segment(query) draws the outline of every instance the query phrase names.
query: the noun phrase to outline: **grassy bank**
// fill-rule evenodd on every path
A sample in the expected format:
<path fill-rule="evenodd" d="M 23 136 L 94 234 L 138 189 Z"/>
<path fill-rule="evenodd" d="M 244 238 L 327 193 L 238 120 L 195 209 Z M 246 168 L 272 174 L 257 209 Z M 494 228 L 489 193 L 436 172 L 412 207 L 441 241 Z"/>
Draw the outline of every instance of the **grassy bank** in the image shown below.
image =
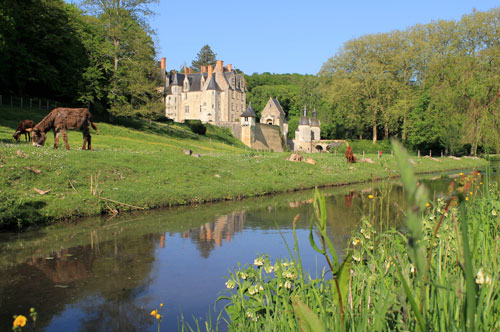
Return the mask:
<path fill-rule="evenodd" d="M 53 150 L 53 136 L 49 133 L 46 145 L 39 149 L 23 142 L 13 144 L 12 135 L 19 120 L 28 118 L 38 122 L 48 111 L 0 108 L 0 228 L 17 228 L 80 216 L 94 215 L 104 213 L 119 213 L 127 210 L 152 208 L 254 196 L 320 186 L 347 184 L 398 175 L 394 158 L 385 153 L 379 161 L 375 155 L 366 155 L 376 162 L 348 165 L 342 155 L 322 154 L 309 155 L 316 161 L 315 165 L 302 162 L 298 163 L 287 161 L 288 153 L 255 152 L 245 147 L 224 129 L 209 126 L 205 137 L 192 133 L 187 126 L 136 121 L 119 121 L 115 124 L 97 123 L 99 133 L 92 132 L 92 151 L 81 151 L 82 133 L 73 131 L 68 134 L 71 150 Z M 418 173 L 435 172 L 484 166 L 487 161 L 463 158 L 459 160 L 448 158 L 413 158 L 415 168 Z M 183 149 L 189 149 L 201 157 L 195 157 L 184 154 Z"/>
<path fill-rule="evenodd" d="M 315 215 L 312 219 L 311 238 L 325 257 L 324 270 L 320 275 L 310 276 L 302 269 L 299 248 L 290 244 L 291 259 L 273 261 L 266 254 L 256 258 L 254 262 L 233 269 L 226 283 L 229 294 L 220 298 L 230 300 L 225 309 L 228 315 L 229 331 L 487 331 L 497 331 L 500 327 L 498 316 L 500 309 L 498 284 L 500 279 L 499 266 L 500 248 L 498 244 L 500 217 L 499 193 L 497 184 L 490 185 L 475 172 L 450 182 L 450 196 L 431 201 L 409 172 L 403 181 L 409 205 L 405 229 L 386 228 L 380 231 L 379 226 L 384 220 L 375 220 L 369 212 L 348 242 L 345 259 L 340 265 L 334 248 L 328 245 L 329 240 L 322 232 L 322 219 L 326 218 L 320 194 L 315 195 Z M 379 203 L 380 197 L 374 197 L 373 208 Z"/>

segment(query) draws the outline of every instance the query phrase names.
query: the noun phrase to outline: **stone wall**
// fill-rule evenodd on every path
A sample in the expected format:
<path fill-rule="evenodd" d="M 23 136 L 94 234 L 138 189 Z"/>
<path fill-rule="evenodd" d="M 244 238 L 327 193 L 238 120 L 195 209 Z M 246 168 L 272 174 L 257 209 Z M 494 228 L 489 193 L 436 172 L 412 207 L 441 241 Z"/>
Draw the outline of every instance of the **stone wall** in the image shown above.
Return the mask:
<path fill-rule="evenodd" d="M 279 127 L 265 124 L 257 123 L 255 126 L 255 133 L 254 142 L 252 142 L 252 148 L 259 150 L 271 150 L 275 152 L 283 152 L 284 150 L 280 133 Z"/>

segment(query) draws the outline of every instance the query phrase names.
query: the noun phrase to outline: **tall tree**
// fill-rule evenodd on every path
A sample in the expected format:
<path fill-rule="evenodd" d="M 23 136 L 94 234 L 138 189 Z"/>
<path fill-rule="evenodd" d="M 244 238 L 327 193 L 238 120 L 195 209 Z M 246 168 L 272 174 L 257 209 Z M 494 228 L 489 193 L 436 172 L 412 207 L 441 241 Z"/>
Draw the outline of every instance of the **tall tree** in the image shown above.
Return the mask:
<path fill-rule="evenodd" d="M 105 64 L 100 68 L 110 75 L 106 98 L 111 113 L 119 115 L 125 115 L 144 114 L 144 109 L 152 109 L 146 105 L 150 103 L 156 104 L 157 99 L 161 97 L 157 95 L 156 87 L 162 84 L 158 80 L 158 74 L 159 70 L 156 65 L 154 44 L 151 36 L 152 32 L 147 22 L 147 18 L 151 15 L 150 5 L 159 1 L 157 0 L 86 0 L 83 6 L 96 16 L 98 23 L 104 27 L 104 38 L 100 49 L 94 48 L 97 57 L 103 56 Z M 89 74 L 96 74 L 92 70 Z"/>
<path fill-rule="evenodd" d="M 216 63 L 216 53 L 214 53 L 209 45 L 204 45 L 198 53 L 196 59 L 192 61 L 192 69 L 195 71 L 199 71 L 201 70 L 201 66 L 207 66 L 209 65 L 214 66 Z"/>

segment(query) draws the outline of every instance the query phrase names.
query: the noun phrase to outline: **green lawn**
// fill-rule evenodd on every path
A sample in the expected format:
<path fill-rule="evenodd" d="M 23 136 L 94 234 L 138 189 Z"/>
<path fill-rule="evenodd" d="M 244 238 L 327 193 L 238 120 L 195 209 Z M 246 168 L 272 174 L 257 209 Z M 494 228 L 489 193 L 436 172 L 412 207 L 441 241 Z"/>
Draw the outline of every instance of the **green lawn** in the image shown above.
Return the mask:
<path fill-rule="evenodd" d="M 290 153 L 257 152 L 247 148 L 224 129 L 208 126 L 207 134 L 202 136 L 192 133 L 186 125 L 154 123 L 150 125 L 147 121 L 129 120 L 119 120 L 118 124 L 96 123 L 99 129 L 98 134 L 91 130 L 93 151 L 81 151 L 82 137 L 81 132 L 71 131 L 68 136 L 71 150 L 53 150 L 53 135 L 49 132 L 46 145 L 40 149 L 25 143 L 22 136 L 20 143 L 13 142 L 12 135 L 20 119 L 40 120 L 48 111 L 0 108 L 0 228 L 13 228 L 50 222 L 67 218 L 117 212 L 142 208 L 147 209 L 159 207 L 247 197 L 319 186 L 347 184 L 397 175 L 395 160 L 387 153 L 378 161 L 375 155 L 366 155 L 376 161 L 372 164 L 366 163 L 347 164 L 343 155 L 309 154 L 318 164 L 297 163 L 286 160 Z M 414 157 L 416 172 L 434 172 L 482 166 L 486 164 L 485 160 L 440 158 L 436 160 Z M 198 158 L 183 154 L 183 149 L 189 149 L 202 156 Z M 35 188 L 48 192 L 42 196 Z M 354 151 L 360 160 L 360 151 Z"/>

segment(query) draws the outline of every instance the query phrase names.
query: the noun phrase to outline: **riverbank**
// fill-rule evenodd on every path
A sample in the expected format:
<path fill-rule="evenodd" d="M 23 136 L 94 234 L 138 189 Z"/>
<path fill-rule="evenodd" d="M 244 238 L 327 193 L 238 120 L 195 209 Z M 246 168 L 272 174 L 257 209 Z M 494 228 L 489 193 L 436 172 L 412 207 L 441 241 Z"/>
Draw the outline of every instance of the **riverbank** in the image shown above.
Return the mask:
<path fill-rule="evenodd" d="M 230 301 L 224 308 L 229 318 L 229 330 L 248 331 L 272 330 L 277 331 L 348 331 L 352 330 L 373 331 L 401 330 L 406 331 L 448 331 L 452 330 L 489 331 L 498 329 L 499 292 L 497 286 L 499 278 L 498 266 L 499 248 L 497 244 L 499 220 L 498 185 L 490 182 L 474 172 L 451 181 L 449 196 L 431 199 L 424 190 L 418 190 L 417 182 L 409 170 L 404 180 L 408 201 L 405 229 L 378 228 L 385 221 L 376 219 L 371 210 L 361 221 L 360 228 L 354 232 L 345 251 L 346 258 L 339 265 L 338 254 L 325 233 L 326 209 L 320 194 L 315 194 L 314 203 L 318 207 L 314 221 L 316 232 L 311 229 L 310 237 L 325 257 L 326 271 L 312 276 L 302 268 L 300 251 L 294 246 L 294 255 L 287 260 L 277 259 L 261 253 L 252 263 L 240 264 L 227 277 L 226 286 L 229 290 L 223 298 Z M 373 206 L 382 204 L 381 197 L 374 197 Z"/>
<path fill-rule="evenodd" d="M 308 155 L 316 164 L 286 160 L 290 153 L 255 152 L 245 147 L 225 130 L 210 125 L 205 136 L 194 134 L 184 125 L 171 125 L 136 121 L 117 125 L 97 123 L 99 134 L 93 132 L 92 151 L 81 151 L 82 137 L 80 132 L 69 131 L 69 143 L 73 150 L 53 149 L 53 136 L 49 133 L 46 145 L 39 149 L 25 143 L 12 143 L 11 136 L 20 118 L 31 118 L 37 121 L 47 112 L 26 111 L 14 113 L 8 109 L 0 109 L 0 216 L 0 228 L 7 229 L 23 228 L 32 225 L 85 216 L 120 213 L 127 211 L 237 199 L 323 186 L 343 185 L 399 176 L 394 158 L 387 154 L 378 159 L 376 155 L 366 155 L 373 163 L 360 162 L 352 165 L 346 163 L 343 156 L 326 153 Z M 416 173 L 440 172 L 486 166 L 487 162 L 481 159 L 427 158 L 412 157 Z M 190 150 L 194 153 L 188 156 L 183 150 Z M 360 160 L 360 151 L 354 151 Z"/>

